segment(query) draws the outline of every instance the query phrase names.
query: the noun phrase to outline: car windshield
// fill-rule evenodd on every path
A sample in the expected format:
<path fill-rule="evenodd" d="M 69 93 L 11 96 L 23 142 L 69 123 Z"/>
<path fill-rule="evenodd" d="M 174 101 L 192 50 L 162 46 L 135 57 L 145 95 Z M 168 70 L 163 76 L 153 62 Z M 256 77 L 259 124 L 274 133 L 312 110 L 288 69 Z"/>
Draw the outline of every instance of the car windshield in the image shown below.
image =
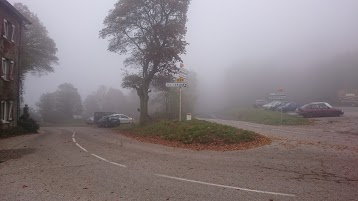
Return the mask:
<path fill-rule="evenodd" d="M 306 104 L 300 107 L 303 108 L 308 108 L 313 104 L 309 103 L 311 104 Z"/>
<path fill-rule="evenodd" d="M 333 108 L 329 103 L 325 103 L 325 105 L 329 108 Z"/>

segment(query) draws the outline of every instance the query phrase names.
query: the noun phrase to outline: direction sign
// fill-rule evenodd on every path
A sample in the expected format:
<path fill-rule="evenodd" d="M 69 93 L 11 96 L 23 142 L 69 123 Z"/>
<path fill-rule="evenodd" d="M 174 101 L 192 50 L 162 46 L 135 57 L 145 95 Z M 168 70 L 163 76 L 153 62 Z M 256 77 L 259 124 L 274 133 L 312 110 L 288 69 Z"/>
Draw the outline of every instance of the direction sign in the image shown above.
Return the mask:
<path fill-rule="evenodd" d="M 267 94 L 269 95 L 268 99 L 273 100 L 285 100 L 286 98 L 286 93 L 284 92 L 278 92 L 274 93 L 271 93 Z"/>
<path fill-rule="evenodd" d="M 187 77 L 187 73 L 183 73 L 179 72 L 179 77 L 186 78 Z"/>
<path fill-rule="evenodd" d="M 166 83 L 166 87 L 187 87 L 187 83 Z"/>
<path fill-rule="evenodd" d="M 184 68 L 180 68 L 179 71 L 178 75 L 179 73 L 179 77 L 186 78 L 188 74 L 188 70 Z"/>
<path fill-rule="evenodd" d="M 188 70 L 184 68 L 180 68 L 179 71 L 179 72 L 186 73 L 187 75 L 188 71 Z"/>
<path fill-rule="evenodd" d="M 286 96 L 269 96 L 269 99 L 272 100 L 285 100 L 286 98 Z"/>
<path fill-rule="evenodd" d="M 180 77 L 176 79 L 176 82 L 178 83 L 182 83 L 186 80 L 182 77 Z"/>

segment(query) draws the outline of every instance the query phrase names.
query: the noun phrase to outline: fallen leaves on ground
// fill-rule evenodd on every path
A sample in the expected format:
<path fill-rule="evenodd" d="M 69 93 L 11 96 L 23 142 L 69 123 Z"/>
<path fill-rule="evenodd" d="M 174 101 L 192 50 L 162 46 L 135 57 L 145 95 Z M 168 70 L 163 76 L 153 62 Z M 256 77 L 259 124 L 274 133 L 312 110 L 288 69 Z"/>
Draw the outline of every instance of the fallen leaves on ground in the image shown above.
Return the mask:
<path fill-rule="evenodd" d="M 256 138 L 254 141 L 241 143 L 227 144 L 221 143 L 223 142 L 218 142 L 207 144 L 194 143 L 190 144 L 185 144 L 180 142 L 174 141 L 164 140 L 159 137 L 155 136 L 151 137 L 144 137 L 131 132 L 125 131 L 120 131 L 121 134 L 136 140 L 143 142 L 147 142 L 155 144 L 159 144 L 171 147 L 181 148 L 195 150 L 204 150 L 223 151 L 227 151 L 244 150 L 258 147 L 266 145 L 271 144 L 271 139 L 267 137 L 263 136 L 256 136 Z"/>

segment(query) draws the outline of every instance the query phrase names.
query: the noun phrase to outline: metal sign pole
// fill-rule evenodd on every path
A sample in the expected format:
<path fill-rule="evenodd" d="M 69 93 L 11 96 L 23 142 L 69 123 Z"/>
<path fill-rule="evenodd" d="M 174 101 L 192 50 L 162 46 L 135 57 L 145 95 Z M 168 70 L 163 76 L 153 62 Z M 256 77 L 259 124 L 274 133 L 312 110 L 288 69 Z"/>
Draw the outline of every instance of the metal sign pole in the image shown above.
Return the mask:
<path fill-rule="evenodd" d="M 181 117 L 182 113 L 181 115 L 182 105 L 182 87 L 179 87 L 179 100 L 180 98 L 179 103 L 179 120 L 180 122 L 182 118 Z"/>

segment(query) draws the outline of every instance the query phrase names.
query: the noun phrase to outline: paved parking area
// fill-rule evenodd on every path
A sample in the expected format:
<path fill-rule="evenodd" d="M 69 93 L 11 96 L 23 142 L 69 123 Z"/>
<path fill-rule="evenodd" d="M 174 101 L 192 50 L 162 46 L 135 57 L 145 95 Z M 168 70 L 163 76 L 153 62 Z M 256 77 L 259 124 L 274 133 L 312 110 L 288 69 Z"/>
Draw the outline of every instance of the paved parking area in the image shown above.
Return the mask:
<path fill-rule="evenodd" d="M 321 129 L 328 132 L 336 132 L 342 134 L 347 134 L 358 135 L 358 107 L 337 107 L 345 112 L 343 116 L 341 117 L 329 117 L 313 118 L 314 124 L 307 127 Z"/>

